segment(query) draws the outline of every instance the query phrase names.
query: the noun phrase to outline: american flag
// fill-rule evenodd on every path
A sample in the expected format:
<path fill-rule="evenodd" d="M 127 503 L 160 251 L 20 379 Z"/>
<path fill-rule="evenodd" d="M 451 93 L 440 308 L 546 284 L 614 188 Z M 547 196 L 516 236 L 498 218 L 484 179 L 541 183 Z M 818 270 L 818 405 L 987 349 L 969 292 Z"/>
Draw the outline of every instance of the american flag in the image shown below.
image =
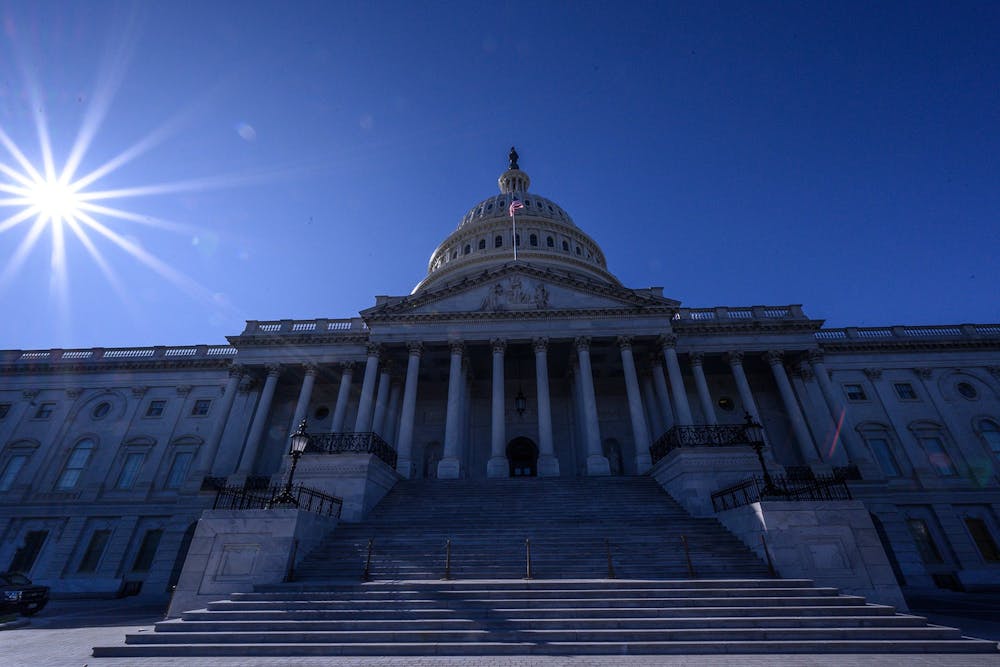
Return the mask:
<path fill-rule="evenodd" d="M 509 210 L 509 214 L 512 218 L 514 216 L 516 211 L 524 208 L 524 204 L 515 198 L 510 205 Z"/>

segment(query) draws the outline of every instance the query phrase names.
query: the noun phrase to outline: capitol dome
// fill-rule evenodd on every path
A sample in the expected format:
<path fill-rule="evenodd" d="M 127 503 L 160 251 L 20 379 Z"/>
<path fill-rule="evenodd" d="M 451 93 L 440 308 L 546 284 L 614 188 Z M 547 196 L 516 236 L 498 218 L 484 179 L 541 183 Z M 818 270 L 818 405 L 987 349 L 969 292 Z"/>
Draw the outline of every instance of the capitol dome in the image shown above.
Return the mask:
<path fill-rule="evenodd" d="M 552 200 L 529 191 L 530 177 L 518 167 L 518 155 L 512 146 L 509 158 L 509 168 L 497 179 L 500 193 L 480 201 L 463 216 L 456 230 L 435 249 L 429 261 L 427 275 L 413 290 L 414 294 L 426 289 L 441 287 L 496 266 L 514 262 L 516 244 L 516 261 L 538 267 L 608 284 L 621 285 L 607 269 L 604 253 L 594 240 L 577 227 L 568 213 Z M 516 239 L 509 213 L 511 203 L 516 200 L 524 206 L 516 212 Z"/>

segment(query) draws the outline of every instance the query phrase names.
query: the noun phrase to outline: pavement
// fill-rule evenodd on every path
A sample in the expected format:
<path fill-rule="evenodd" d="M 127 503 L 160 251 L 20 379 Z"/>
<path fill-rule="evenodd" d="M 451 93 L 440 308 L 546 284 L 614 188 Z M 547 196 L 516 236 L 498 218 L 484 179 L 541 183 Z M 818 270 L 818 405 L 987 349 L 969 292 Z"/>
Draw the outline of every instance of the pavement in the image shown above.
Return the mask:
<path fill-rule="evenodd" d="M 122 645 L 126 632 L 152 632 L 156 622 L 163 619 L 167 599 L 127 598 L 122 600 L 88 599 L 54 600 L 26 626 L 0 631 L 0 664 L 4 667 L 180 667 L 401 667 L 650 667 L 664 665 L 682 665 L 696 667 L 735 665 L 742 667 L 812 666 L 833 667 L 886 667 L 904 664 L 908 667 L 1000 666 L 1000 651 L 995 655 L 974 654 L 968 655 L 916 654 L 798 655 L 648 656 L 542 656 L 428 657 L 218 658 L 93 658 L 90 652 L 94 645 Z M 962 628 L 964 635 L 1000 641 L 1000 594 L 971 594 L 946 591 L 930 591 L 906 595 L 913 613 L 925 616 L 933 623 Z"/>

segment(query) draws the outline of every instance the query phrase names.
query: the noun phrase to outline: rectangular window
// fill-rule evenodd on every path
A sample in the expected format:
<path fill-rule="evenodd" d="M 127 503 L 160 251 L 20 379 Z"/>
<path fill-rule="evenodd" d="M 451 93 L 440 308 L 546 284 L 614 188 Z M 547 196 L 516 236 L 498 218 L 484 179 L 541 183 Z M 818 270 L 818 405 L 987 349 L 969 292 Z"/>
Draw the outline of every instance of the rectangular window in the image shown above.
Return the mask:
<path fill-rule="evenodd" d="M 894 388 L 897 395 L 901 400 L 917 400 L 917 394 L 910 383 L 894 383 Z"/>
<path fill-rule="evenodd" d="M 907 524 L 910 532 L 915 541 L 919 553 L 924 563 L 931 564 L 940 564 L 944 562 L 940 552 L 931 534 L 925 521 L 921 519 L 912 518 L 907 520 Z"/>
<path fill-rule="evenodd" d="M 922 437 L 920 441 L 928 455 L 928 459 L 939 474 L 943 476 L 953 476 L 957 473 L 950 457 L 945 450 L 941 438 L 937 437 Z"/>
<path fill-rule="evenodd" d="M 33 566 L 48 535 L 48 530 L 40 530 L 38 531 L 30 531 L 25 535 L 24 544 L 17 549 L 9 566 L 8 571 L 28 574 Z"/>
<path fill-rule="evenodd" d="M 28 454 L 14 454 L 8 461 L 0 475 L 0 491 L 9 491 L 18 475 L 28 459 Z"/>
<path fill-rule="evenodd" d="M 189 467 L 194 456 L 193 452 L 179 452 L 175 455 L 171 465 L 164 488 L 171 489 L 175 489 L 180 488 L 187 476 Z"/>
<path fill-rule="evenodd" d="M 112 531 L 105 529 L 95 530 L 92 535 L 85 553 L 79 564 L 77 571 L 79 573 L 88 573 L 95 572 L 109 540 Z"/>
<path fill-rule="evenodd" d="M 211 399 L 199 399 L 194 402 L 191 414 L 194 416 L 203 416 L 208 415 L 211 404 Z"/>
<path fill-rule="evenodd" d="M 40 404 L 37 410 L 34 417 L 36 419 L 49 419 L 53 413 L 55 408 L 55 403 L 48 402 Z"/>
<path fill-rule="evenodd" d="M 138 552 L 132 567 L 132 572 L 145 572 L 149 570 L 151 566 L 163 534 L 163 529 L 153 529 L 145 532 Z"/>
<path fill-rule="evenodd" d="M 979 518 L 973 517 L 966 517 L 965 522 L 968 529 L 985 561 L 990 562 L 1000 562 L 1000 549 L 989 530 L 985 521 Z"/>
<path fill-rule="evenodd" d="M 893 454 L 888 440 L 884 438 L 868 438 L 866 441 L 875 456 L 878 463 L 883 473 L 888 477 L 897 477 L 901 475 L 900 470 Z"/>
<path fill-rule="evenodd" d="M 845 392 L 848 399 L 854 401 L 858 401 L 867 400 L 867 397 L 863 387 L 859 384 L 845 384 L 844 387 Z"/>
<path fill-rule="evenodd" d="M 3 420 L 8 415 L 11 405 L 12 404 L 6 403 L 0 403 L 0 420 Z"/>
<path fill-rule="evenodd" d="M 131 452 L 126 455 L 122 468 L 115 486 L 116 489 L 123 490 L 130 489 L 134 484 L 146 456 L 144 452 Z"/>
<path fill-rule="evenodd" d="M 161 417 L 164 411 L 166 402 L 165 400 L 151 400 L 148 406 L 145 415 L 147 417 Z"/>

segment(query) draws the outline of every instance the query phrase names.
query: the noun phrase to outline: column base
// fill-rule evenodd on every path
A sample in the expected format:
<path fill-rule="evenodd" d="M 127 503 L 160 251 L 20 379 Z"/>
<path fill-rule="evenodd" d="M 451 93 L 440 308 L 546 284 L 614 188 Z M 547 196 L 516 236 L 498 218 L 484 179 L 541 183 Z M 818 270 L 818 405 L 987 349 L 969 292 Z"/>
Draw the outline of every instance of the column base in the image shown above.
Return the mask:
<path fill-rule="evenodd" d="M 458 479 L 460 476 L 460 462 L 458 458 L 452 457 L 439 460 L 437 471 L 437 477 L 440 479 Z"/>
<path fill-rule="evenodd" d="M 539 477 L 558 477 L 560 474 L 560 469 L 558 459 L 553 455 L 543 455 L 538 457 L 537 466 L 537 473 Z"/>
<path fill-rule="evenodd" d="M 608 459 L 602 455 L 592 455 L 587 458 L 587 476 L 610 476 L 610 465 Z"/>
<path fill-rule="evenodd" d="M 504 457 L 494 457 L 489 460 L 487 466 L 487 478 L 506 478 L 510 476 L 510 468 L 508 459 Z"/>
<path fill-rule="evenodd" d="M 413 472 L 413 467 L 412 462 L 408 459 L 399 459 L 397 462 L 396 469 L 399 474 L 404 478 L 408 479 L 412 478 Z"/>

